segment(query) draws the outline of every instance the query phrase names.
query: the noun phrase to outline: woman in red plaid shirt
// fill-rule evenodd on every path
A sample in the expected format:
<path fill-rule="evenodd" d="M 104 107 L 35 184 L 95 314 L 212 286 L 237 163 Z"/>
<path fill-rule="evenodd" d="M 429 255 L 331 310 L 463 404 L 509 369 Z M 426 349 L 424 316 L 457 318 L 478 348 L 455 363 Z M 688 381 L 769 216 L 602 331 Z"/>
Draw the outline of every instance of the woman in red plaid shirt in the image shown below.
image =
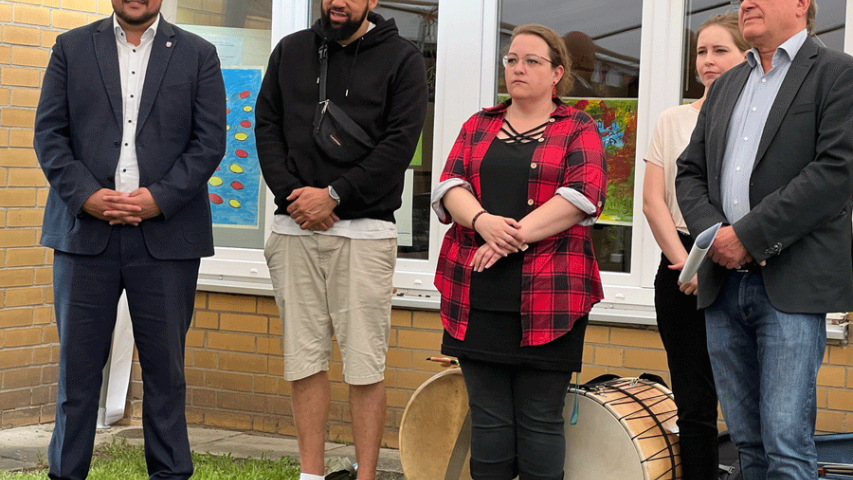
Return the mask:
<path fill-rule="evenodd" d="M 555 480 L 562 479 L 565 454 L 563 407 L 572 372 L 580 371 L 584 336 L 590 308 L 604 297 L 589 229 L 603 209 L 607 181 L 604 149 L 594 122 L 588 115 L 561 102 L 558 95 L 570 89 L 569 57 L 560 35 L 541 25 L 526 25 L 515 28 L 507 54 L 503 59 L 507 89 L 511 99 L 474 115 L 466 122 L 450 154 L 431 203 L 442 223 L 454 222 L 444 239 L 434 282 L 442 296 L 441 315 L 445 331 L 442 353 L 460 357 L 472 413 L 471 477 L 492 480 Z"/>

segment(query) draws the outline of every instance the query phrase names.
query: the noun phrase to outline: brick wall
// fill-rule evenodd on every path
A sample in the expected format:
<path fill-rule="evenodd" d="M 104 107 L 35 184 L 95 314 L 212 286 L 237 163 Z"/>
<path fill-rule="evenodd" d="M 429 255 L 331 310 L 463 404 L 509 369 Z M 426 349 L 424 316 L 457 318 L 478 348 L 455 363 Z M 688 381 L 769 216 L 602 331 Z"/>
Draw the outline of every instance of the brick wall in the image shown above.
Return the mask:
<path fill-rule="evenodd" d="M 290 384 L 282 379 L 283 370 L 281 325 L 273 298 L 199 292 L 196 301 L 196 317 L 187 340 L 188 419 L 193 423 L 215 427 L 294 435 L 295 431 L 290 404 Z M 438 353 L 441 339 L 440 320 L 436 314 L 405 310 L 394 310 L 386 376 L 388 411 L 384 443 L 391 446 L 397 446 L 397 432 L 404 408 L 413 391 L 424 381 L 442 368 L 424 358 Z M 347 402 L 348 388 L 342 381 L 342 368 L 339 350 L 335 345 L 329 374 L 332 381 L 329 438 L 336 441 L 352 441 L 349 425 L 350 414 Z M 137 369 L 132 378 L 131 401 L 136 422 L 140 410 L 141 378 Z"/>
<path fill-rule="evenodd" d="M 58 345 L 52 316 L 51 251 L 38 246 L 42 212 L 48 190 L 32 149 L 32 127 L 42 74 L 57 33 L 110 14 L 110 0 L 0 0 L 0 266 L 0 429 L 53 421 Z M 199 292 L 196 299 L 197 313 L 187 340 L 188 417 L 191 423 L 233 429 L 294 435 L 288 383 L 282 380 L 281 328 L 272 298 Z M 441 368 L 423 359 L 440 351 L 441 327 L 437 313 L 395 309 L 386 378 L 388 390 L 388 416 L 384 444 L 395 446 L 404 407 L 416 388 Z M 644 371 L 659 374 L 668 380 L 665 357 L 658 335 L 654 330 L 604 326 L 589 326 L 584 354 L 583 381 L 606 372 L 630 377 Z M 829 346 L 818 381 L 818 428 L 823 431 L 853 431 L 853 347 Z M 329 439 L 351 442 L 346 386 L 341 382 L 340 355 L 336 348 L 330 374 L 333 382 Z M 125 423 L 139 423 L 141 411 L 141 384 L 139 368 L 135 363 Z"/>
<path fill-rule="evenodd" d="M 274 302 L 271 298 L 210 293 L 198 293 L 196 307 L 196 319 L 189 335 L 187 352 L 188 412 L 191 423 L 211 426 L 291 435 L 295 433 L 289 401 L 289 384 L 280 379 L 282 368 L 280 326 Z M 443 369 L 424 358 L 439 353 L 441 338 L 441 325 L 438 313 L 397 309 L 392 313 L 392 329 L 386 375 L 388 406 L 384 445 L 397 447 L 398 430 L 405 406 L 412 394 L 423 382 Z M 658 334 L 654 329 L 598 325 L 592 325 L 587 329 L 582 383 L 606 372 L 629 377 L 645 372 L 659 375 L 670 382 L 665 354 Z M 828 432 L 853 431 L 853 346 L 830 345 L 818 381 L 818 430 Z M 333 382 L 329 439 L 351 442 L 346 386 L 341 379 L 340 356 L 336 347 L 329 374 Z M 133 400 L 137 413 L 140 388 L 138 371 L 134 376 Z"/>
<path fill-rule="evenodd" d="M 32 148 L 33 124 L 42 75 L 57 34 L 111 12 L 110 0 L 2 0 L 0 4 L 0 266 L 0 406 L 0 428 L 51 421 L 53 417 L 58 350 L 56 330 L 52 322 L 51 251 L 38 246 L 43 206 L 47 195 L 46 181 L 39 168 Z"/>

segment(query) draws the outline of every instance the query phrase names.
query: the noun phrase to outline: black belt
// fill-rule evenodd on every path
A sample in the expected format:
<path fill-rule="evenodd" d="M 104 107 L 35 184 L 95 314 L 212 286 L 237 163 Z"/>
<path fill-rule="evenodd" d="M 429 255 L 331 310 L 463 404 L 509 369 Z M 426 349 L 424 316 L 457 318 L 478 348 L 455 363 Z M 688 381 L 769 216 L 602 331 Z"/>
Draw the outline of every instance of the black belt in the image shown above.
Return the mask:
<path fill-rule="evenodd" d="M 757 275 L 762 275 L 762 267 L 758 264 L 754 262 L 749 263 L 745 264 L 735 270 L 738 273 L 745 273 Z"/>

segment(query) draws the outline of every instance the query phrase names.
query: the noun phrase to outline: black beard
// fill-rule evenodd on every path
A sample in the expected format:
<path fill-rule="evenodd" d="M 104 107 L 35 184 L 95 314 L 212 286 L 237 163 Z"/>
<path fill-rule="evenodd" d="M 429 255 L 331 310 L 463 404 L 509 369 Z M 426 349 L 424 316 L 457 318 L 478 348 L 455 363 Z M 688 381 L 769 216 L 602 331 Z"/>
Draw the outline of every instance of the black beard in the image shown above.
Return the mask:
<path fill-rule="evenodd" d="M 321 21 L 321 26 L 327 39 L 331 41 L 339 41 L 346 40 L 356 33 L 363 23 L 367 16 L 369 9 L 366 7 L 360 19 L 356 20 L 349 18 L 344 24 L 339 27 L 333 27 L 331 20 L 331 10 L 322 12 Z"/>
<path fill-rule="evenodd" d="M 138 18 L 133 18 L 129 16 L 123 11 L 114 10 L 117 17 L 124 21 L 128 25 L 133 26 L 137 26 L 144 25 L 157 15 L 159 14 L 159 11 L 146 14 Z"/>

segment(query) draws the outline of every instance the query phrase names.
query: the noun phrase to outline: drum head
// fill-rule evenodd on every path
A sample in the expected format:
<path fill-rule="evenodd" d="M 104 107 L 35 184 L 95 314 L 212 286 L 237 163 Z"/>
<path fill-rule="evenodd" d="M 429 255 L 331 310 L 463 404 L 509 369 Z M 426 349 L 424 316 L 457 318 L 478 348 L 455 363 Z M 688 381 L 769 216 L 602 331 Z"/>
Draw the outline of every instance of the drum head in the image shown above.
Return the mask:
<path fill-rule="evenodd" d="M 407 480 L 445 480 L 449 466 L 460 474 L 453 479 L 471 480 L 469 468 L 470 454 L 470 434 L 457 443 L 468 415 L 468 397 L 461 370 L 457 368 L 439 373 L 428 380 L 415 391 L 407 405 L 401 421 L 399 437 L 400 457 L 403 469 Z M 452 455 L 455 460 L 450 466 Z"/>
<path fill-rule="evenodd" d="M 638 453 L 629 433 L 611 413 L 599 403 L 582 394 L 577 395 L 578 405 L 578 422 L 572 426 L 570 420 L 572 416 L 576 397 L 572 389 L 567 397 L 564 411 L 566 440 L 565 480 L 586 480 L 594 478 L 628 480 L 642 480 L 646 477 Z"/>
<path fill-rule="evenodd" d="M 604 383 L 587 391 L 579 391 L 570 387 L 565 406 L 567 453 L 565 468 L 567 479 L 574 480 L 593 478 L 611 478 L 623 480 L 665 480 L 681 478 L 678 437 L 676 433 L 676 408 L 671 392 L 660 384 L 637 378 L 625 378 Z M 578 403 L 577 424 L 570 425 L 576 398 Z"/>

